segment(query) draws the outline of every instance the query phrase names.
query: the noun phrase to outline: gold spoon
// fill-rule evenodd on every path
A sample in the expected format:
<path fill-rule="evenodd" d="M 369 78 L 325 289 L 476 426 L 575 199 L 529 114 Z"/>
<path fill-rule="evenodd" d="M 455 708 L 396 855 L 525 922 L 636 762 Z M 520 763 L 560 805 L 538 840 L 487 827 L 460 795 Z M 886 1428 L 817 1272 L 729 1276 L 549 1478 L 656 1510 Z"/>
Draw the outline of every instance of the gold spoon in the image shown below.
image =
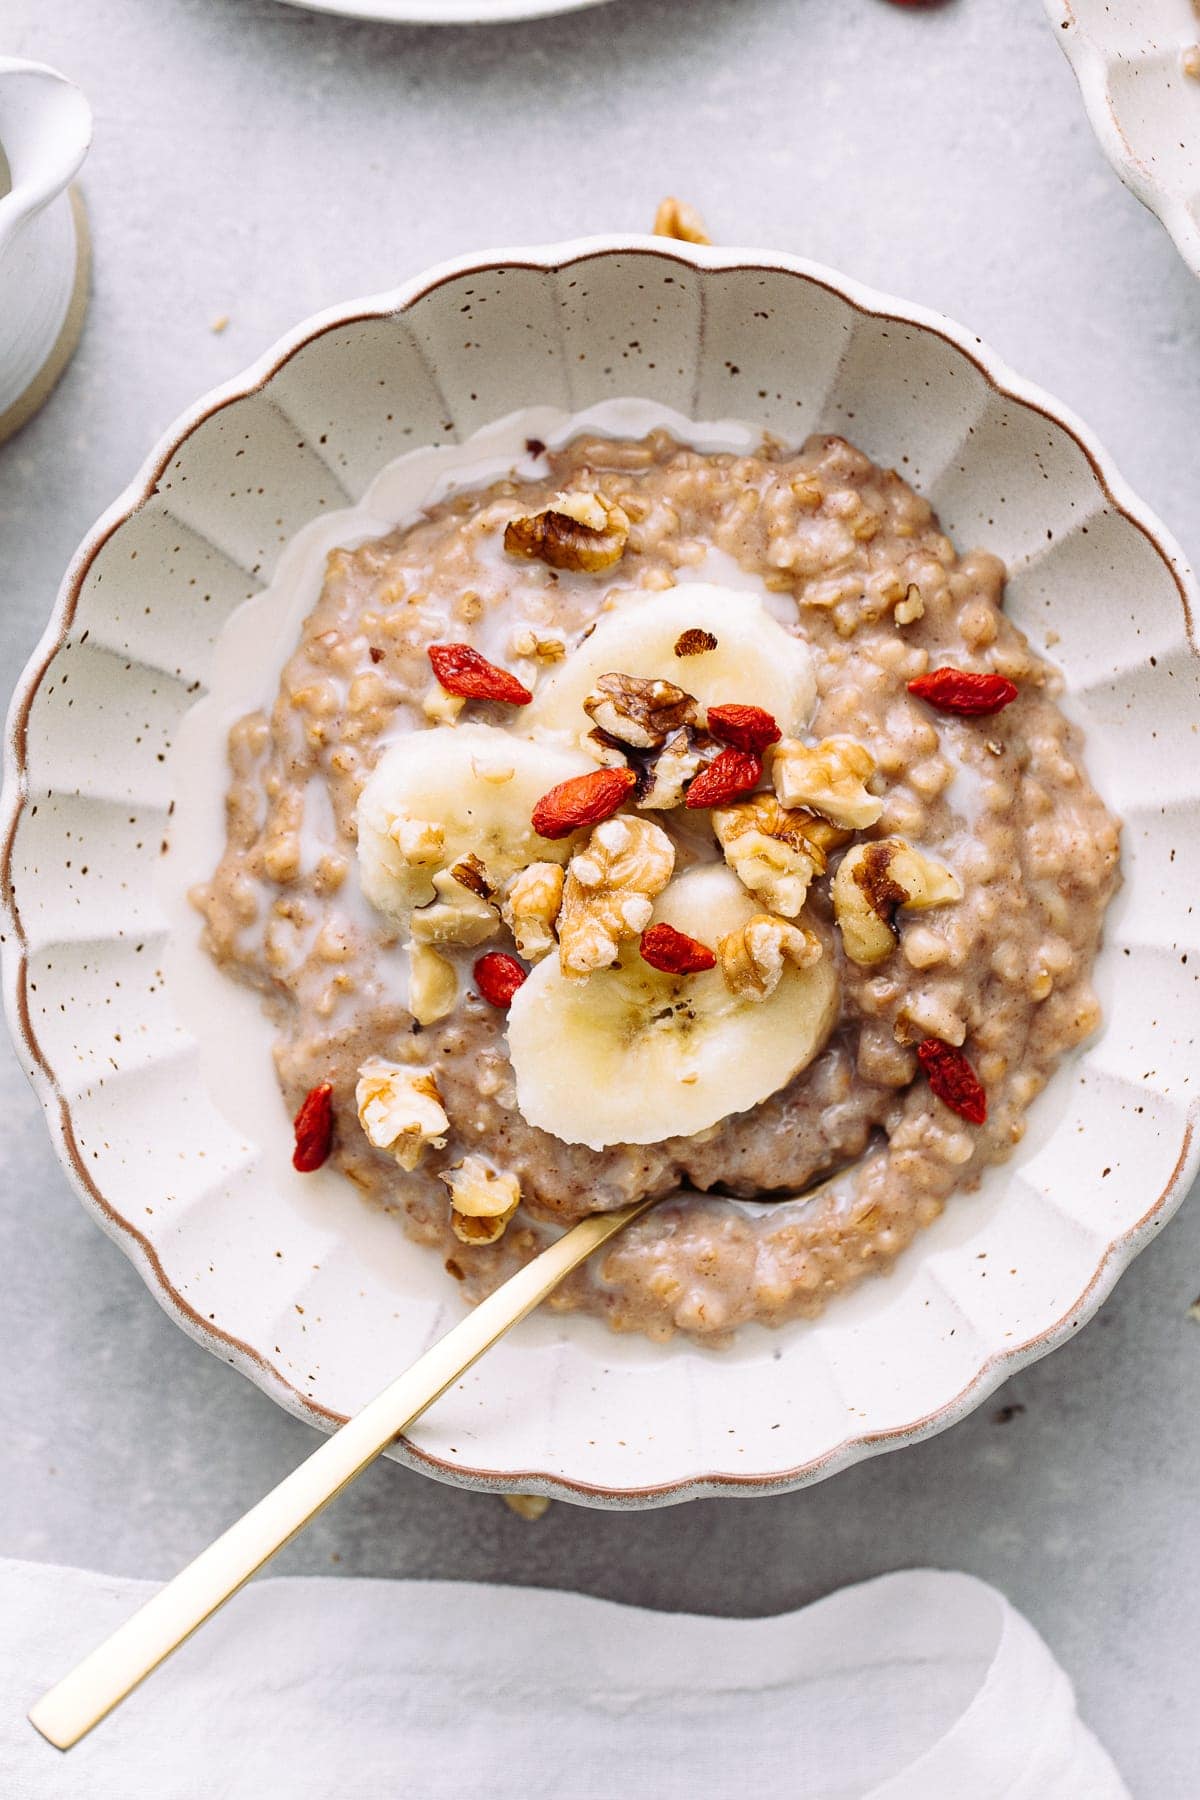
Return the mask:
<path fill-rule="evenodd" d="M 616 1211 L 588 1215 L 491 1294 L 178 1574 L 33 1706 L 28 1718 L 52 1745 L 65 1751 L 80 1740 L 367 1467 L 504 1334 L 527 1316 L 579 1263 L 654 1203 L 646 1199 Z"/>
<path fill-rule="evenodd" d="M 657 1197 L 649 1197 L 618 1210 L 585 1217 L 492 1293 L 177 1575 L 34 1705 L 27 1717 L 52 1745 L 65 1751 L 77 1743 L 367 1467 L 500 1338 L 523 1319 L 596 1249 L 655 1204 Z M 833 1170 L 788 1200 L 806 1200 L 833 1184 L 860 1158 Z"/>

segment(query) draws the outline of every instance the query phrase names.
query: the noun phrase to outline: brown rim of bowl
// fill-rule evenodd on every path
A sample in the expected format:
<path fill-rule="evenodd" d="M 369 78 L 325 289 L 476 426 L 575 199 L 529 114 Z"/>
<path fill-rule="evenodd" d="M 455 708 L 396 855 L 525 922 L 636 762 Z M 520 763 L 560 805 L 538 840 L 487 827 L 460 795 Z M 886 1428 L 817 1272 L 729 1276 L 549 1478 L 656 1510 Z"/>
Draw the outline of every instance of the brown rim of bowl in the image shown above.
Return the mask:
<path fill-rule="evenodd" d="M 30 710 L 48 668 L 67 638 L 84 581 L 99 550 L 153 494 L 160 477 L 192 433 L 223 408 L 262 390 L 301 349 L 330 330 L 405 313 L 429 293 L 461 277 L 522 268 L 552 274 L 602 256 L 649 255 L 688 269 L 792 274 L 842 300 L 861 315 L 917 328 L 943 340 L 973 366 L 996 394 L 1046 419 L 1079 447 L 1107 504 L 1147 540 L 1168 570 L 1178 593 L 1188 645 L 1199 659 L 1191 602 L 1196 590 L 1184 574 L 1184 559 L 1165 528 L 1127 489 L 1104 453 L 1074 416 L 990 355 L 980 339 L 937 315 L 869 290 L 823 267 L 786 254 L 714 249 L 643 236 L 607 236 L 538 249 L 466 257 L 442 264 L 390 293 L 322 312 L 295 329 L 241 375 L 202 398 L 173 424 L 124 492 L 88 533 L 67 569 L 47 629 L 15 687 L 7 724 L 0 860 L 0 900 L 7 929 L 2 938 L 6 1013 L 66 1171 L 101 1226 L 139 1268 L 157 1300 L 196 1341 L 245 1374 L 297 1417 L 330 1431 L 346 1419 L 300 1391 L 262 1352 L 203 1318 L 171 1283 L 153 1244 L 100 1193 L 78 1151 L 69 1106 L 32 1025 L 28 1007 L 26 941 L 13 893 L 12 859 L 16 830 L 27 799 L 27 732 Z M 1095 1312 L 1125 1268 L 1181 1203 L 1200 1154 L 1194 1126 L 1200 1098 L 1190 1108 L 1172 1175 L 1147 1211 L 1109 1246 L 1082 1292 L 1053 1325 L 983 1363 L 953 1399 L 902 1427 L 848 1436 L 832 1449 L 794 1468 L 757 1476 L 716 1470 L 644 1487 L 610 1488 L 537 1470 L 496 1470 L 459 1466 L 401 1439 L 387 1454 L 410 1467 L 454 1485 L 494 1492 L 522 1491 L 615 1508 L 641 1508 L 715 1494 L 759 1495 L 800 1488 L 878 1452 L 922 1440 L 964 1417 L 1008 1376 L 1060 1345 Z"/>

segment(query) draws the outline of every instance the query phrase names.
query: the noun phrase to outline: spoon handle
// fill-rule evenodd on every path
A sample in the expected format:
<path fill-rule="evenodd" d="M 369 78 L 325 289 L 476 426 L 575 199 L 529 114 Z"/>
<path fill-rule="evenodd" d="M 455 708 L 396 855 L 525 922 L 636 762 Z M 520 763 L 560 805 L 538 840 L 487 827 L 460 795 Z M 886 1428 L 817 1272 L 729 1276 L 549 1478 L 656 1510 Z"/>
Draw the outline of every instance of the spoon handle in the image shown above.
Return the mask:
<path fill-rule="evenodd" d="M 581 1262 L 652 1203 L 645 1200 L 616 1211 L 589 1215 L 506 1281 L 209 1546 L 37 1702 L 27 1716 L 48 1742 L 65 1751 L 74 1745 L 340 1493 L 502 1336 L 531 1312 Z"/>

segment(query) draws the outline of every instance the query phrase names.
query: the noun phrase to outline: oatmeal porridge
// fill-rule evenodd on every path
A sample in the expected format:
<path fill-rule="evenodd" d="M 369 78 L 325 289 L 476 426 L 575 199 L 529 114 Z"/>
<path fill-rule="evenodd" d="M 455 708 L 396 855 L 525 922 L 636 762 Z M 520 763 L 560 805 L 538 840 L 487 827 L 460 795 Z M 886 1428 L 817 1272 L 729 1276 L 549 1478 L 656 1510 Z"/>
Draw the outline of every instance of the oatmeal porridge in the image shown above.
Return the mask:
<path fill-rule="evenodd" d="M 653 1194 L 660 1202 L 564 1284 L 549 1304 L 597 1312 L 615 1329 L 719 1338 L 742 1323 L 808 1316 L 865 1273 L 885 1269 L 944 1205 L 1020 1142 L 1028 1109 L 1061 1058 L 1099 1023 L 1089 977 L 1118 873 L 1118 826 L 1086 779 L 1079 733 L 1058 708 L 1061 679 L 1003 614 L 1004 566 L 986 551 L 958 552 L 913 488 L 838 437 L 746 454 L 693 450 L 658 429 L 637 440 L 584 433 L 554 452 L 530 445 L 529 473 L 450 494 L 409 525 L 328 557 L 323 586 L 271 704 L 231 730 L 226 850 L 196 899 L 216 964 L 259 990 L 276 1028 L 277 1075 L 296 1120 L 295 1166 L 334 1165 L 434 1251 L 470 1299 L 480 1298 L 579 1216 Z"/>

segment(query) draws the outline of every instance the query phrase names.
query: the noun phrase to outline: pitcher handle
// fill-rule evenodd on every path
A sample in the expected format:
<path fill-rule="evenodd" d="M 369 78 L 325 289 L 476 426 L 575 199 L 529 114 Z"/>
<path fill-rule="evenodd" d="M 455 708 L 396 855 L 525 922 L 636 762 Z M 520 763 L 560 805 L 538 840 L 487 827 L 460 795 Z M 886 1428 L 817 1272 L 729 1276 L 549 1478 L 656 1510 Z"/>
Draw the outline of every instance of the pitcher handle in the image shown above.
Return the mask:
<path fill-rule="evenodd" d="M 17 229 L 66 188 L 84 160 L 92 135 L 92 110 L 80 89 L 51 67 L 9 57 L 0 57 L 0 139 L 9 165 L 12 187 L 0 202 L 0 246 Z"/>

